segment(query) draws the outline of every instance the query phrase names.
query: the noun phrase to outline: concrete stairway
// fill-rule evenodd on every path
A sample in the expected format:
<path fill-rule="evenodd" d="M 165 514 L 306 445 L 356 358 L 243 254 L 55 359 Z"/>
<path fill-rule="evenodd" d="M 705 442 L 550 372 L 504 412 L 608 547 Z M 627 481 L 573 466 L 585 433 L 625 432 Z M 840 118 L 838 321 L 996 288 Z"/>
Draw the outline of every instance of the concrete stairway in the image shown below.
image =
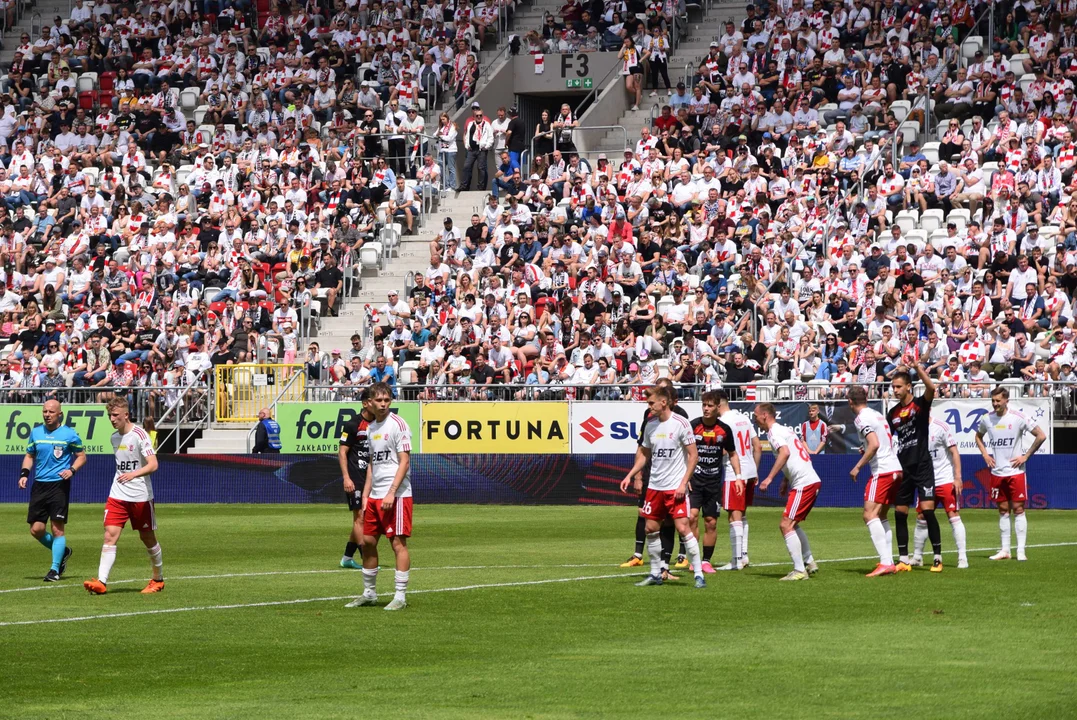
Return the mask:
<path fill-rule="evenodd" d="M 246 452 L 247 437 L 253 424 L 248 425 L 240 425 L 224 427 L 219 426 L 207 428 L 193 446 L 186 451 L 189 454 L 232 454 Z"/>
<path fill-rule="evenodd" d="M 4 47 L 0 54 L 0 65 L 6 70 L 13 60 L 15 48 L 20 44 L 21 34 L 25 32 L 30 35 L 32 43 L 40 37 L 40 26 L 37 33 L 32 32 L 32 20 L 35 13 L 40 13 L 40 24 L 47 27 L 53 25 L 54 18 L 58 16 L 63 20 L 70 18 L 71 0 L 41 0 L 33 6 L 27 5 L 23 15 L 12 28 L 4 32 Z"/>

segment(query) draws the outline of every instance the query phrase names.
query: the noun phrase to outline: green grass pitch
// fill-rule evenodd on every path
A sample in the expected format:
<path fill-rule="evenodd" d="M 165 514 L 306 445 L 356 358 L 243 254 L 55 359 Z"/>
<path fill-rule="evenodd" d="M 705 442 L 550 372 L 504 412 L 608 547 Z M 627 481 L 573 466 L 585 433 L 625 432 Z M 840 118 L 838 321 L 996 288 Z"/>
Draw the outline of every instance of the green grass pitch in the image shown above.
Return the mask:
<path fill-rule="evenodd" d="M 1028 563 L 987 561 L 998 540 L 997 513 L 965 511 L 972 568 L 959 572 L 952 553 L 941 576 L 923 570 L 869 581 L 871 545 L 857 509 L 815 510 L 804 524 L 822 571 L 808 583 L 778 583 L 790 565 L 777 528 L 778 509 L 751 511 L 750 570 L 710 576 L 707 590 L 692 590 L 689 577 L 665 587 L 635 588 L 632 573 L 615 567 L 631 553 L 634 509 L 595 507 L 416 506 L 410 607 L 401 613 L 343 606 L 361 587 L 360 573 L 337 568 L 351 519 L 346 509 L 326 506 L 162 506 L 157 510 L 167 585 L 162 595 L 139 595 L 150 570 L 146 552 L 129 528 L 121 540 L 109 595 L 90 597 L 80 583 L 96 573 L 101 539 L 101 506 L 73 506 L 68 540 L 75 552 L 63 584 L 44 586 L 49 555 L 27 533 L 24 506 L 4 505 L 0 518 L 0 718 L 738 718 L 1077 718 L 1077 515 L 1060 511 L 1030 512 Z M 392 591 L 391 552 L 383 547 L 379 593 Z M 716 560 L 729 556 L 725 519 L 721 519 Z M 110 615 L 68 622 L 9 624 Z M 944 545 L 953 548 L 948 525 L 943 521 Z"/>

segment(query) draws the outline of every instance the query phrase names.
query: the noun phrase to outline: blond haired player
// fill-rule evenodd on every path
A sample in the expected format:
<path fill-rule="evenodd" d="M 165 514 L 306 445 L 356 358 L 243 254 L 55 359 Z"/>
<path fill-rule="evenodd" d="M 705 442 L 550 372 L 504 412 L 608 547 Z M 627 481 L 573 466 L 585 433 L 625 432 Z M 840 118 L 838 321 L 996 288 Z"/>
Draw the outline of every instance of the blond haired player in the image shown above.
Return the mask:
<path fill-rule="evenodd" d="M 991 499 L 997 503 L 1000 515 L 1001 549 L 989 559 L 996 560 L 1010 559 L 1011 530 L 1010 525 L 1011 509 L 1014 516 L 1013 526 L 1017 536 L 1017 559 L 1024 562 L 1027 558 L 1025 552 L 1027 532 L 1027 519 L 1025 513 L 1025 503 L 1027 499 L 1027 484 L 1025 469 L 1026 462 L 1046 440 L 1044 431 L 1026 419 L 1022 413 L 1008 408 L 1009 392 L 1005 387 L 997 387 L 991 394 L 992 412 L 982 418 L 977 429 L 976 443 L 992 475 Z M 1022 439 L 1027 432 L 1035 438 L 1028 450 L 1022 454 L 1019 450 Z M 983 443 L 986 435 L 988 444 Z"/>
<path fill-rule="evenodd" d="M 850 471 L 850 475 L 855 483 L 862 468 L 870 464 L 871 476 L 865 488 L 863 518 L 879 558 L 877 566 L 866 577 L 875 577 L 896 573 L 896 568 L 893 559 L 892 533 L 887 516 L 890 506 L 894 504 L 902 481 L 902 467 L 897 456 L 891 432 L 885 417 L 880 412 L 868 407 L 867 390 L 862 386 L 854 386 L 848 390 L 848 404 L 855 415 L 854 424 L 858 433 L 864 440 L 861 458 Z"/>
<path fill-rule="evenodd" d="M 125 398 L 114 397 L 107 402 L 108 417 L 116 431 L 111 438 L 116 464 L 116 472 L 106 505 L 104 519 L 104 540 L 97 577 L 84 582 L 84 586 L 91 594 L 102 595 L 107 592 L 107 582 L 116 557 L 116 545 L 126 523 L 130 521 L 133 529 L 137 530 L 147 550 L 152 566 L 152 578 L 141 592 L 146 595 L 164 590 L 162 567 L 162 551 L 155 534 L 156 528 L 151 477 L 158 467 L 152 441 L 145 430 L 131 422 L 128 404 Z"/>
<path fill-rule="evenodd" d="M 749 416 L 730 407 L 727 392 L 718 389 L 719 403 L 719 419 L 729 427 L 733 433 L 736 454 L 740 463 L 742 481 L 736 481 L 728 455 L 726 459 L 726 469 L 722 503 L 727 513 L 731 550 L 731 561 L 716 570 L 727 571 L 742 569 L 749 566 L 748 549 L 748 522 L 746 514 L 747 508 L 753 504 L 755 486 L 758 480 L 758 469 L 762 454 L 762 447 L 753 423 Z"/>
<path fill-rule="evenodd" d="M 961 461 L 955 436 L 948 425 L 936 419 L 932 419 L 929 431 L 929 447 L 934 467 L 936 501 L 942 505 L 949 519 L 958 553 L 958 569 L 968 569 L 966 539 L 966 532 L 959 512 L 962 487 Z M 922 566 L 922 551 L 928 538 L 927 523 L 922 516 L 918 505 L 918 517 L 914 532 L 914 553 L 910 564 L 914 566 Z"/>
<path fill-rule="evenodd" d="M 377 604 L 376 583 L 379 566 L 377 543 L 382 535 L 388 538 L 395 555 L 396 565 L 394 598 L 384 609 L 393 611 L 405 608 L 410 569 L 410 557 L 407 542 L 412 530 L 412 493 L 410 476 L 411 432 L 405 421 L 391 411 L 392 391 L 387 384 L 379 382 L 369 388 L 369 405 L 375 419 L 367 428 L 369 459 L 362 499 L 363 519 L 362 548 L 364 593 L 345 607 L 355 607 Z"/>
<path fill-rule="evenodd" d="M 760 484 L 760 490 L 765 491 L 779 472 L 783 472 L 784 476 L 780 486 L 780 493 L 789 496 L 779 525 L 795 569 L 780 580 L 787 581 L 805 580 L 818 569 L 811 552 L 807 536 L 799 524 L 806 519 L 815 502 L 821 481 L 813 467 L 810 454 L 807 447 L 791 428 L 778 424 L 776 407 L 770 403 L 761 403 L 754 410 L 754 418 L 759 427 L 768 434 L 768 439 L 776 458 L 770 473 Z"/>

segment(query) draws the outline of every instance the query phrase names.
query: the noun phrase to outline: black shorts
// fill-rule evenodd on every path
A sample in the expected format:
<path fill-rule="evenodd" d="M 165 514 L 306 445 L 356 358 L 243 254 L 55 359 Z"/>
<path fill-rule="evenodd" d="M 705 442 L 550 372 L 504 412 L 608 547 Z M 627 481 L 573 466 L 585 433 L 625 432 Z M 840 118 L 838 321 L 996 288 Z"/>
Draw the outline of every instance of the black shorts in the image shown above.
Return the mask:
<path fill-rule="evenodd" d="M 68 515 L 70 499 L 70 480 L 62 480 L 54 482 L 32 482 L 27 519 L 27 523 L 46 522 L 50 517 L 54 520 L 66 523 L 68 519 Z"/>
<path fill-rule="evenodd" d="M 354 512 L 362 510 L 362 489 L 358 488 L 352 493 L 345 492 L 346 499 L 349 510 Z"/>
<path fill-rule="evenodd" d="M 916 503 L 917 497 L 921 500 L 934 501 L 935 497 L 935 482 L 933 476 L 929 477 L 922 474 L 908 473 L 903 473 L 902 481 L 895 500 L 895 505 L 913 507 Z"/>
<path fill-rule="evenodd" d="M 720 518 L 720 506 L 722 495 L 722 481 L 708 481 L 694 476 L 690 483 L 691 487 L 688 493 L 689 505 L 690 509 L 699 509 L 701 515 L 706 518 Z"/>

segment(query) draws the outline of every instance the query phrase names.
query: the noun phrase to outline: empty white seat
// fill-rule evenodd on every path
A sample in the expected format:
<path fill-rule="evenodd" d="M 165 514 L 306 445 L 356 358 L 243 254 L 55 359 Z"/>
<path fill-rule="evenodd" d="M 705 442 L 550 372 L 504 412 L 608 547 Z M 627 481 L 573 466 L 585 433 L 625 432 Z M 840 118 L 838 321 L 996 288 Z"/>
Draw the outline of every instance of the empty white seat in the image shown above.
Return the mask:
<path fill-rule="evenodd" d="M 364 269 L 370 267 L 375 268 L 380 267 L 383 248 L 382 244 L 378 242 L 367 242 L 360 248 L 359 255 L 360 263 Z"/>
<path fill-rule="evenodd" d="M 953 222 L 956 224 L 959 231 L 964 230 L 971 220 L 971 215 L 968 209 L 960 208 L 951 211 L 947 217 L 947 222 Z"/>
<path fill-rule="evenodd" d="M 943 211 L 940 209 L 929 209 L 924 212 L 920 219 L 920 227 L 929 232 L 939 229 L 943 227 Z"/>
<path fill-rule="evenodd" d="M 197 88 L 183 88 L 180 93 L 180 105 L 182 110 L 185 111 L 192 110 L 198 106 L 199 94 Z"/>
<path fill-rule="evenodd" d="M 98 86 L 98 74 L 95 72 L 86 72 L 79 75 L 77 81 L 77 92 L 87 92 L 96 90 Z"/>
<path fill-rule="evenodd" d="M 1011 56 L 1009 62 L 1010 70 L 1014 73 L 1016 77 L 1020 77 L 1025 74 L 1024 61 L 1029 59 L 1030 55 L 1026 53 L 1019 53 Z"/>
<path fill-rule="evenodd" d="M 932 141 L 924 144 L 921 149 L 922 154 L 926 157 L 932 167 L 939 163 L 939 151 L 940 143 L 937 141 Z"/>

